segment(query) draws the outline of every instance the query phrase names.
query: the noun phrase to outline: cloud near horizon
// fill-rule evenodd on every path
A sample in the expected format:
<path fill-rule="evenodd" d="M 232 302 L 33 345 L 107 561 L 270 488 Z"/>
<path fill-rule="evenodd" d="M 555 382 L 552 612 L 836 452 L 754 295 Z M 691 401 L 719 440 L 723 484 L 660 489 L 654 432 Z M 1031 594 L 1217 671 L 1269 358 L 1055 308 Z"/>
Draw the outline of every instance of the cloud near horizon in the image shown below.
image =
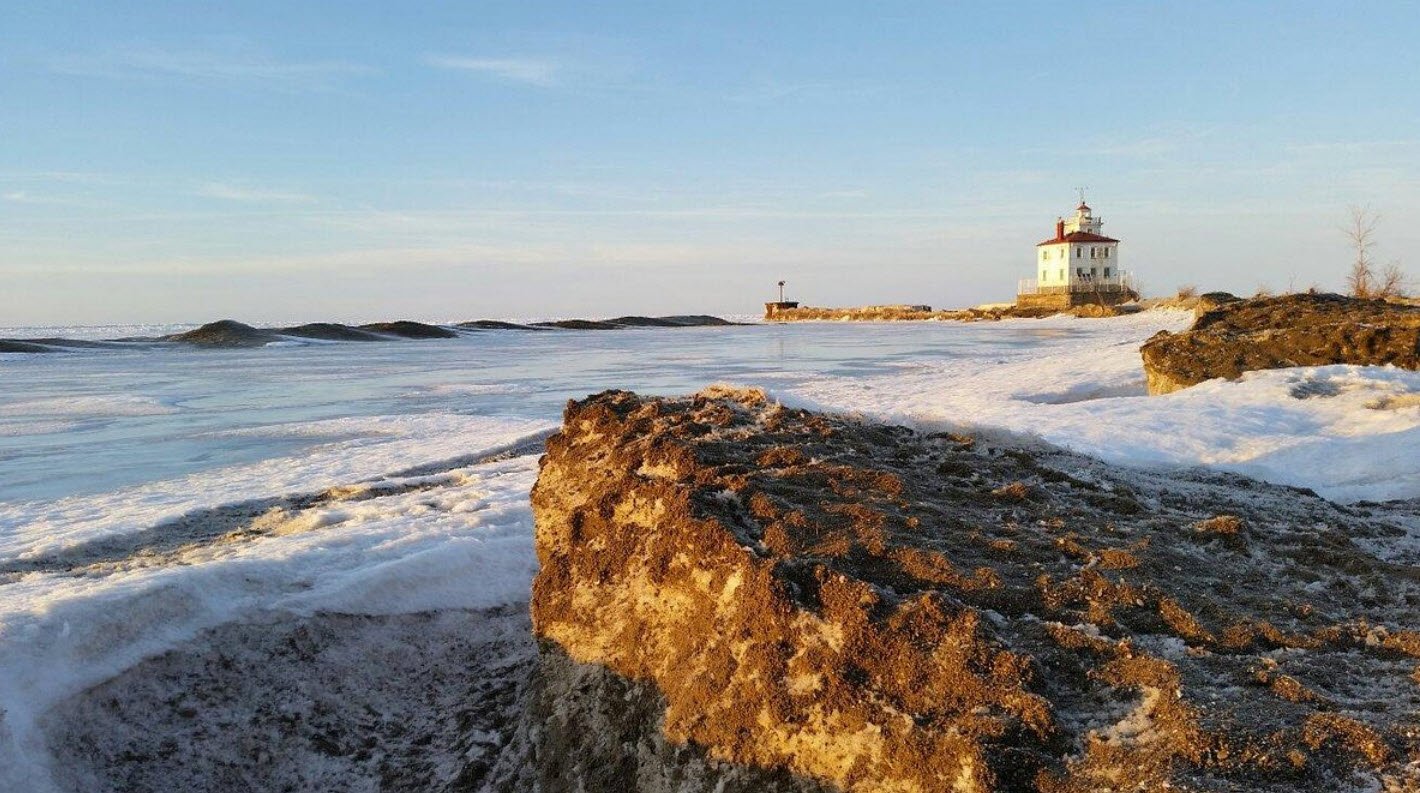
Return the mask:
<path fill-rule="evenodd" d="M 559 84 L 565 70 L 560 62 L 549 58 L 517 57 L 495 58 L 462 56 L 432 55 L 425 58 L 427 64 L 444 69 L 476 73 L 505 81 L 522 83 L 543 87 L 549 87 Z"/>
<path fill-rule="evenodd" d="M 244 203 L 281 203 L 285 204 L 304 203 L 311 203 L 316 200 L 313 196 L 302 193 L 259 188 L 221 182 L 211 182 L 201 186 L 197 191 L 197 195 L 204 197 Z"/>
<path fill-rule="evenodd" d="M 223 42 L 211 46 L 185 49 L 169 49 L 146 46 L 128 46 L 97 53 L 57 56 L 46 64 L 52 72 L 69 76 L 120 79 L 175 77 L 194 81 L 253 85 L 281 91 L 330 90 L 341 78 L 374 73 L 374 68 L 345 61 L 285 61 L 240 42 Z"/>

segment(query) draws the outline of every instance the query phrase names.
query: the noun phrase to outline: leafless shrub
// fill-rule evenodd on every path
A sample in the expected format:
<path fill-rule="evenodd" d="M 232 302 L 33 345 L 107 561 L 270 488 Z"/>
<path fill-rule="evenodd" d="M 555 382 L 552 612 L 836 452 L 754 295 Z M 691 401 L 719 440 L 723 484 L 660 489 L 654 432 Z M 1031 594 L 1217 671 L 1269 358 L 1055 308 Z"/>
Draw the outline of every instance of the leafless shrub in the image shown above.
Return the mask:
<path fill-rule="evenodd" d="M 1359 298 L 1367 298 L 1375 296 L 1376 278 L 1372 265 L 1371 256 L 1379 215 L 1367 207 L 1351 206 L 1349 210 L 1350 218 L 1342 230 L 1354 250 L 1354 257 L 1346 281 L 1350 294 Z"/>
<path fill-rule="evenodd" d="M 1196 297 L 1198 294 L 1198 286 L 1191 284 L 1187 284 L 1178 286 L 1177 293 L 1178 299 L 1190 299 Z"/>
<path fill-rule="evenodd" d="M 1398 262 L 1392 261 L 1385 266 L 1376 281 L 1374 289 L 1375 296 L 1384 298 L 1393 297 L 1402 297 L 1407 293 L 1409 284 L 1407 279 Z"/>

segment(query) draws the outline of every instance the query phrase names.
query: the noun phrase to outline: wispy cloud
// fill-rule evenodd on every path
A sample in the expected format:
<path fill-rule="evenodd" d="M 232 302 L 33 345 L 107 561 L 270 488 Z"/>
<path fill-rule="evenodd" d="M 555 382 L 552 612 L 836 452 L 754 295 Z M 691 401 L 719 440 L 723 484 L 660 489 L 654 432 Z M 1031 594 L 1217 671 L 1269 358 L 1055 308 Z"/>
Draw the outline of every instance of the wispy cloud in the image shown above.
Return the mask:
<path fill-rule="evenodd" d="M 1420 139 L 1391 139 L 1383 140 L 1335 141 L 1297 144 L 1286 147 L 1291 151 L 1300 155 L 1315 155 L 1324 156 L 1393 153 L 1397 150 L 1420 146 Z"/>
<path fill-rule="evenodd" d="M 18 181 L 30 183 L 56 183 L 82 185 L 95 185 L 111 183 L 114 179 L 106 174 L 92 172 L 72 171 L 23 171 L 17 172 L 0 173 L 0 180 L 9 181 Z"/>
<path fill-rule="evenodd" d="M 315 201 L 315 197 L 301 193 L 268 189 L 218 182 L 203 184 L 196 193 L 203 197 L 246 203 L 280 203 L 287 204 L 310 203 Z"/>
<path fill-rule="evenodd" d="M 505 81 L 522 83 L 543 87 L 550 87 L 560 84 L 567 68 L 559 60 L 541 57 L 500 57 L 496 58 L 440 55 L 432 55 L 425 58 L 427 64 L 440 68 L 474 73 Z"/>
<path fill-rule="evenodd" d="M 340 80 L 374 71 L 369 67 L 345 61 L 295 61 L 283 60 L 239 42 L 221 42 L 209 47 L 177 50 L 142 46 L 130 46 L 105 52 L 60 56 L 49 60 L 49 68 L 56 73 L 74 76 L 128 79 L 170 77 L 197 82 L 250 85 L 285 91 L 329 90 L 337 85 Z"/>
<path fill-rule="evenodd" d="M 0 200 L 14 204 L 38 206 L 79 206 L 79 202 L 69 198 L 60 197 L 49 195 L 38 195 L 25 190 L 13 190 L 0 194 Z"/>
<path fill-rule="evenodd" d="M 735 103 L 756 105 L 798 101 L 817 102 L 830 101 L 834 102 L 863 99 L 883 92 L 885 87 L 858 82 L 828 81 L 789 81 L 778 79 L 764 79 L 741 87 L 725 96 L 728 100 Z"/>

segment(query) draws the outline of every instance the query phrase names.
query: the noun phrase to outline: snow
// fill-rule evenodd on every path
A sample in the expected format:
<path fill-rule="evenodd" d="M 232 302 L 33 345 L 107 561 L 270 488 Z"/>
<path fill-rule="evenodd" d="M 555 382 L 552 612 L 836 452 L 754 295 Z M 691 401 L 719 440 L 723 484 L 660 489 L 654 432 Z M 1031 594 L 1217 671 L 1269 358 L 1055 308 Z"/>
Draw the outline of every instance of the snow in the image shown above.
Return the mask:
<path fill-rule="evenodd" d="M 931 430 L 991 430 L 1035 438 L 1120 465 L 1202 467 L 1239 473 L 1276 483 L 1309 488 L 1338 502 L 1420 497 L 1420 373 L 1387 367 L 1332 366 L 1251 372 L 1236 381 L 1213 380 L 1166 396 L 1147 397 L 1137 348 L 1161 324 L 1173 330 L 1189 324 L 1192 315 L 1175 312 L 1160 317 L 1148 314 L 1097 322 L 1112 323 L 1117 336 L 1111 340 L 1088 339 L 1058 346 L 1046 355 L 992 360 L 949 358 L 938 361 L 915 361 L 894 372 L 856 378 L 821 378 L 775 394 L 787 403 L 848 412 Z"/>
<path fill-rule="evenodd" d="M 0 789 L 44 791 L 50 787 L 49 753 L 43 741 L 43 715 L 60 702 L 155 655 L 192 641 L 201 631 L 274 611 L 303 615 L 325 612 L 382 615 L 454 609 L 482 609 L 523 600 L 536 568 L 528 494 L 537 473 L 535 454 L 424 475 L 381 479 L 375 486 L 342 488 L 336 499 L 304 508 L 299 499 L 272 505 L 246 526 L 265 530 L 252 536 L 232 529 L 220 510 L 207 514 L 213 525 L 205 530 L 200 506 L 248 489 L 262 472 L 260 466 L 233 473 L 239 481 L 221 495 L 195 496 L 182 503 L 169 488 L 155 488 L 163 498 L 88 499 L 128 508 L 129 528 L 187 509 L 187 520 L 172 524 L 173 542 L 149 536 L 129 548 L 110 540 L 93 549 L 76 541 L 113 531 L 75 530 L 48 542 L 21 531 L 26 540 L 12 541 L 3 558 L 31 557 L 37 543 L 50 552 L 41 562 L 0 589 L 0 704 L 5 712 L 0 740 Z M 490 453 L 528 435 L 525 421 L 494 428 L 486 423 L 481 445 Z M 310 461 L 287 461 L 310 475 Z M 458 438 L 467 445 L 478 436 L 466 432 Z M 199 478 L 215 481 L 219 473 L 206 473 Z"/>
<path fill-rule="evenodd" d="M 521 419 L 443 414 L 418 415 L 361 417 L 221 431 L 217 436 L 311 437 L 324 441 L 297 457 L 276 457 L 253 464 L 221 468 L 98 495 L 59 499 L 0 503 L 0 559 L 28 559 L 102 537 L 139 531 L 200 509 L 209 509 L 253 499 L 311 492 L 365 480 L 388 473 L 473 455 L 493 454 L 539 438 L 556 426 L 545 419 Z"/>
<path fill-rule="evenodd" d="M 555 426 L 564 400 L 611 387 L 680 394 L 718 381 L 764 387 L 787 404 L 831 409 L 919 427 L 1003 434 L 1062 446 L 1119 464 L 1228 470 L 1316 491 L 1343 501 L 1420 497 L 1420 374 L 1386 368 L 1335 366 L 1250 373 L 1236 382 L 1214 381 L 1162 397 L 1146 397 L 1137 347 L 1159 329 L 1181 330 L 1193 317 L 1183 312 L 1150 312 L 1111 319 L 1010 320 L 991 323 L 829 323 L 591 334 L 479 334 L 438 344 L 308 345 L 221 352 L 87 352 L 0 362 L 6 387 L 0 405 L 0 790 L 55 790 L 55 755 L 45 736 L 67 732 L 59 713 L 83 713 L 75 697 L 168 652 L 211 644 L 221 632 L 269 620 L 343 614 L 395 619 L 428 612 L 486 609 L 524 602 L 536 568 L 528 494 L 536 476 L 537 444 Z"/>
<path fill-rule="evenodd" d="M 177 408 L 151 397 L 127 395 L 116 395 L 81 398 L 70 397 L 27 400 L 0 405 L 0 417 L 30 416 L 129 416 L 162 415 L 177 412 Z"/>

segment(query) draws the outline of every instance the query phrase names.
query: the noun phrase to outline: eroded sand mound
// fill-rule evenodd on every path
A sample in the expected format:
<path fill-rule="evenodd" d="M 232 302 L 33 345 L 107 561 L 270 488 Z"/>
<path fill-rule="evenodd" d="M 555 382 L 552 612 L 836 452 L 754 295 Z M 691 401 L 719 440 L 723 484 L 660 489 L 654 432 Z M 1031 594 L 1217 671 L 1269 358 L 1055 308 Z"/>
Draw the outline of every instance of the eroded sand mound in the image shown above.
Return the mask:
<path fill-rule="evenodd" d="M 164 337 L 163 340 L 172 341 L 208 347 L 230 348 L 239 347 L 259 347 L 280 339 L 273 331 L 261 329 L 230 319 L 225 319 L 203 325 L 193 330 Z"/>
<path fill-rule="evenodd" d="M 412 339 L 437 339 L 456 338 L 458 333 L 443 327 L 406 320 L 374 323 L 361 325 L 360 329 L 377 333 L 392 335 Z"/>
<path fill-rule="evenodd" d="M 1363 300 L 1331 294 L 1294 294 L 1223 303 L 1201 314 L 1191 329 L 1178 333 L 1161 332 L 1145 343 L 1141 349 L 1150 394 L 1164 394 L 1214 378 L 1235 378 L 1247 371 L 1288 367 L 1337 364 L 1392 365 L 1410 369 L 1420 368 L 1420 308 L 1378 300 Z"/>
<path fill-rule="evenodd" d="M 541 571 L 533 588 L 532 619 L 542 646 L 541 691 L 523 731 L 524 760 L 504 759 L 521 781 L 505 789 L 686 791 L 755 789 L 876 791 L 1321 790 L 1413 790 L 1420 781 L 1420 634 L 1413 630 L 1420 593 L 1415 537 L 1385 521 L 1299 492 L 1231 476 L 1127 474 L 1065 452 L 1022 450 L 781 408 L 757 392 L 707 391 L 692 398 L 658 399 L 611 391 L 568 406 L 563 432 L 551 438 L 533 497 Z"/>

